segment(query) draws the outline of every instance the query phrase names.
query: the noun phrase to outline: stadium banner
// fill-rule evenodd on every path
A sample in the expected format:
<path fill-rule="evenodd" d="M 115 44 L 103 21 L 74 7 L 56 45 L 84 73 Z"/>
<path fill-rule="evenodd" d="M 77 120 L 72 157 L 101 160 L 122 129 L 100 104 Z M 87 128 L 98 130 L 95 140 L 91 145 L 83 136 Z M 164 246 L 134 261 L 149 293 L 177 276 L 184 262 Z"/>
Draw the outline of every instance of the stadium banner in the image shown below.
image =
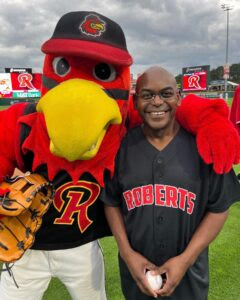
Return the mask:
<path fill-rule="evenodd" d="M 37 73 L 33 74 L 27 73 L 20 73 L 12 72 L 11 75 L 12 86 L 14 91 L 36 90 L 40 90 L 41 88 L 41 74 Z"/>
<path fill-rule="evenodd" d="M 17 72 L 0 73 L 0 98 L 14 98 L 18 99 L 25 98 L 39 98 L 41 95 L 40 91 L 41 89 L 41 74 L 39 73 L 32 73 L 22 72 Z"/>
<path fill-rule="evenodd" d="M 38 91 L 13 91 L 13 97 L 11 98 L 39 98 L 41 95 L 42 94 Z"/>
<path fill-rule="evenodd" d="M 209 76 L 210 72 L 210 65 L 202 65 L 204 66 L 200 66 L 186 67 L 182 69 L 182 90 L 183 92 L 194 91 L 204 91 L 208 89 Z"/>
<path fill-rule="evenodd" d="M 0 73 L 0 98 L 12 98 L 12 88 L 11 77 L 9 73 Z"/>

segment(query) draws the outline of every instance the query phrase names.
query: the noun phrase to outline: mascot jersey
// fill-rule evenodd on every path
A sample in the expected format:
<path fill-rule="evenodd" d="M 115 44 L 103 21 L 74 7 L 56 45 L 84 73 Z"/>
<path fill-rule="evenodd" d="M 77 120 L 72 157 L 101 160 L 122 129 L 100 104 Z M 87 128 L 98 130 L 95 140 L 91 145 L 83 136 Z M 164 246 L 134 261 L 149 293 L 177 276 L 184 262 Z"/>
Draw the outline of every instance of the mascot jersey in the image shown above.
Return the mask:
<path fill-rule="evenodd" d="M 4 180 L 4 176 L 11 176 L 16 167 L 24 172 L 28 171 L 39 173 L 52 182 L 56 192 L 53 204 L 44 216 L 42 225 L 36 236 L 35 242 L 32 248 L 44 250 L 66 249 L 81 245 L 110 234 L 104 215 L 102 203 L 99 199 L 100 192 L 104 185 L 104 177 L 113 175 L 115 157 L 125 132 L 125 123 L 127 116 L 130 85 L 130 67 L 132 59 L 127 50 L 124 33 L 118 24 L 98 13 L 82 11 L 68 13 L 60 19 L 51 38 L 43 44 L 42 51 L 46 54 L 44 63 L 42 81 L 42 96 L 37 105 L 24 103 L 12 105 L 9 109 L 0 112 L 0 180 Z M 179 115 L 186 119 L 189 117 L 187 101 Z M 196 123 L 196 119 L 193 108 L 191 118 Z M 191 128 L 191 123 L 187 122 L 187 127 Z"/>

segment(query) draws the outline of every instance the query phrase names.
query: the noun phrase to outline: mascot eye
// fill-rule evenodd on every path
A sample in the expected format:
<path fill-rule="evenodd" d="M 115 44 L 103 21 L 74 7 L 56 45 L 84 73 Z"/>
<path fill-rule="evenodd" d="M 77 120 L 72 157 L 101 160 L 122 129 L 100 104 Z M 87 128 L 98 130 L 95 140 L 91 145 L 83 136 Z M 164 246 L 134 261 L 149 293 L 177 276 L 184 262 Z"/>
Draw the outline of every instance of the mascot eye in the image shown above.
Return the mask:
<path fill-rule="evenodd" d="M 71 69 L 69 64 L 67 60 L 65 58 L 61 57 L 57 57 L 53 60 L 52 64 L 54 71 L 56 74 L 62 77 L 69 73 L 70 69 Z"/>
<path fill-rule="evenodd" d="M 94 77 L 98 80 L 106 82 L 110 82 L 115 80 L 117 75 L 115 68 L 111 65 L 106 63 L 99 63 L 94 67 L 93 72 Z"/>

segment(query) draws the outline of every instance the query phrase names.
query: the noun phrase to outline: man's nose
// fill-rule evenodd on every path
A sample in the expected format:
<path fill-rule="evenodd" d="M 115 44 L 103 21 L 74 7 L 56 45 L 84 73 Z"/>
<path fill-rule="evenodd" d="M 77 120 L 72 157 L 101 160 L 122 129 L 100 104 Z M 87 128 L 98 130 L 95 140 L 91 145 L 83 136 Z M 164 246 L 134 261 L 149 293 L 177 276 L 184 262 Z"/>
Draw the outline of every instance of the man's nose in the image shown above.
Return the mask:
<path fill-rule="evenodd" d="M 160 105 L 164 103 L 162 102 L 164 102 L 160 96 L 160 95 L 157 94 L 154 99 L 153 102 L 155 105 Z"/>

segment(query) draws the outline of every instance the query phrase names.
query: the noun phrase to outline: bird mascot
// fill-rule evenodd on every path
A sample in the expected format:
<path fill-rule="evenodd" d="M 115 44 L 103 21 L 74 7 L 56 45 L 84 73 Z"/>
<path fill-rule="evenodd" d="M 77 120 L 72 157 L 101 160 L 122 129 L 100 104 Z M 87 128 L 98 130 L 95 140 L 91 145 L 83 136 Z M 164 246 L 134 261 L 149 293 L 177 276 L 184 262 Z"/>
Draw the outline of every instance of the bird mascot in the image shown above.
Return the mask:
<path fill-rule="evenodd" d="M 103 187 L 105 176 L 113 176 L 114 159 L 127 128 L 139 122 L 129 98 L 131 56 L 128 52 L 123 31 L 117 23 L 98 13 L 89 11 L 79 11 L 65 14 L 59 20 L 51 38 L 42 45 L 42 50 L 45 55 L 42 79 L 42 97 L 36 105 L 27 103 L 15 104 L 0 113 L 0 180 L 4 181 L 6 176 L 11 177 L 15 169 L 40 175 L 53 185 L 55 192 L 54 200 L 43 217 L 30 250 L 21 243 L 24 254 L 20 259 L 16 260 L 11 270 L 19 289 L 14 285 L 8 272 L 2 272 L 0 291 L 0 299 L 40 299 L 45 291 L 52 276 L 58 277 L 65 285 L 74 299 L 105 299 L 104 272 L 102 253 L 97 239 L 111 234 L 104 217 L 103 206 L 99 198 Z M 199 153 L 207 163 L 213 163 L 215 171 L 219 173 L 228 172 L 234 163 L 238 163 L 240 150 L 238 136 L 236 130 L 228 120 L 228 109 L 222 100 L 209 100 L 190 95 L 184 99 L 178 111 L 178 120 L 183 126 L 197 136 Z M 1 194 L 6 196 L 6 192 L 2 187 Z"/>

